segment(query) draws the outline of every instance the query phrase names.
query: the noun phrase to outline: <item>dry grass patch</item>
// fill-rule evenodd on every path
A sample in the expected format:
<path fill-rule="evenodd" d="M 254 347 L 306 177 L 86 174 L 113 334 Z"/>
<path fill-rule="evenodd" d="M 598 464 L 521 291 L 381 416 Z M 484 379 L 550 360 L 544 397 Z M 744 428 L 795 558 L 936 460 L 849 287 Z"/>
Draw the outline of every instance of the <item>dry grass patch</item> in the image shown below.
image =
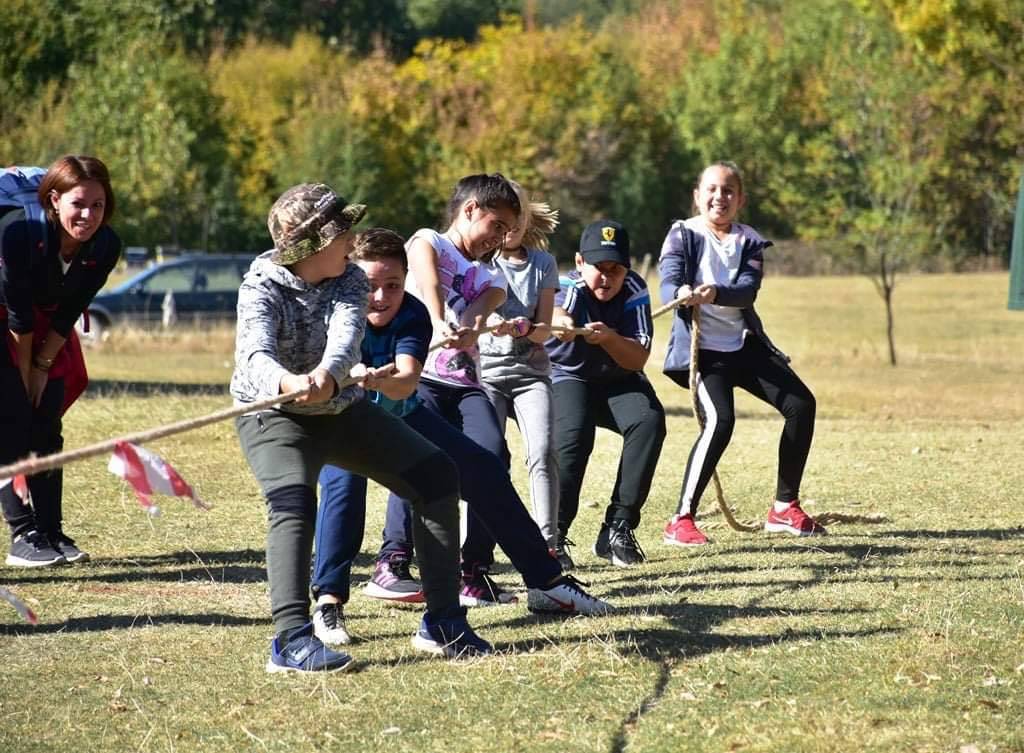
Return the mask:
<path fill-rule="evenodd" d="M 896 292 L 899 368 L 885 366 L 880 304 L 869 282 L 853 278 L 767 279 L 760 308 L 771 333 L 818 396 L 820 417 L 803 493 L 810 511 L 884 512 L 890 519 L 880 526 L 838 525 L 825 539 L 770 538 L 711 527 L 714 545 L 691 552 L 662 546 L 661 529 L 675 505 L 685 458 L 696 431 L 687 395 L 650 370 L 669 415 L 669 435 L 638 536 L 650 560 L 632 571 L 613 569 L 590 554 L 601 508 L 584 506 L 574 532 L 580 578 L 623 609 L 605 618 L 558 620 L 533 617 L 521 606 L 471 612 L 472 623 L 501 650 L 493 659 L 452 664 L 415 654 L 409 643 L 419 613 L 366 599 L 357 590 L 368 577 L 383 517 L 383 494 L 375 489 L 348 615 L 359 672 L 322 678 L 270 677 L 263 670 L 271 630 L 265 581 L 263 504 L 228 423 L 153 443 L 215 507 L 205 514 L 180 501 L 164 500 L 162 517 L 150 520 L 99 458 L 67 468 L 66 527 L 95 558 L 88 565 L 38 573 L 0 567 L 0 583 L 27 598 L 43 619 L 39 628 L 26 627 L 10 610 L 0 610 L 4 679 L 0 689 L 0 750 L 179 751 L 183 750 L 542 751 L 1023 751 L 1024 546 L 1020 514 L 1024 329 L 1019 315 L 1002 310 L 1006 275 L 907 277 Z M 142 339 L 89 352 L 91 373 L 104 387 L 67 414 L 68 447 L 218 410 L 229 398 L 197 389 L 226 382 L 232 345 L 228 336 L 220 345 Z M 756 401 L 740 398 L 737 430 L 720 468 L 727 496 L 743 518 L 761 517 L 773 492 L 779 419 Z M 583 498 L 603 505 L 612 482 L 619 440 L 601 432 Z M 522 588 L 506 563 L 496 575 L 506 587 Z M 525 490 L 525 469 L 516 461 L 513 478 Z M 523 457 L 516 431 L 511 429 L 513 457 Z M 664 322 L 660 322 L 656 354 L 664 348 Z"/>

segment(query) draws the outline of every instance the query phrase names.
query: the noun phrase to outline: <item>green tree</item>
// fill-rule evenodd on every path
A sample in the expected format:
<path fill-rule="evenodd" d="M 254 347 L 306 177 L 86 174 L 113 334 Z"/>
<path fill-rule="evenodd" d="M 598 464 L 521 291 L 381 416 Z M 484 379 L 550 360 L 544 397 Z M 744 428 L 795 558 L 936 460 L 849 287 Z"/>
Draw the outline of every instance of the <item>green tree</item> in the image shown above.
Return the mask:
<path fill-rule="evenodd" d="M 928 96 L 934 72 L 920 62 L 884 20 L 869 15 L 851 15 L 827 46 L 828 52 L 817 83 L 820 95 L 818 116 L 828 131 L 828 138 L 809 142 L 802 165 L 829 187 L 823 202 L 826 211 L 807 216 L 803 234 L 824 240 L 824 249 L 873 281 L 885 305 L 887 339 L 890 365 L 896 365 L 893 298 L 898 272 L 912 267 L 938 245 L 935 221 L 921 213 L 921 193 L 934 169 L 944 125 Z"/>
<path fill-rule="evenodd" d="M 819 4 L 819 14 L 807 15 L 794 8 L 791 14 L 758 7 L 719 10 L 714 34 L 703 42 L 705 50 L 693 50 L 688 64 L 669 96 L 679 141 L 694 157 L 692 162 L 701 166 L 724 159 L 736 162 L 743 171 L 749 200 L 744 215 L 747 221 L 773 236 L 791 237 L 803 220 L 807 196 L 813 193 L 799 162 L 804 143 L 815 136 L 816 129 L 808 126 L 805 115 L 807 74 L 820 64 L 821 52 L 818 21 L 827 11 L 823 4 Z M 687 178 L 691 189 L 698 175 L 695 169 Z"/>
<path fill-rule="evenodd" d="M 883 0 L 882 4 L 901 33 L 916 52 L 943 72 L 932 84 L 931 97 L 947 127 L 943 140 L 941 164 L 923 195 L 927 210 L 949 217 L 943 229 L 954 261 L 978 257 L 1004 261 L 1009 248 L 1014 198 L 1018 179 L 1024 170 L 1024 32 L 1024 0 Z M 876 5 L 863 0 L 867 12 L 879 12 Z"/>

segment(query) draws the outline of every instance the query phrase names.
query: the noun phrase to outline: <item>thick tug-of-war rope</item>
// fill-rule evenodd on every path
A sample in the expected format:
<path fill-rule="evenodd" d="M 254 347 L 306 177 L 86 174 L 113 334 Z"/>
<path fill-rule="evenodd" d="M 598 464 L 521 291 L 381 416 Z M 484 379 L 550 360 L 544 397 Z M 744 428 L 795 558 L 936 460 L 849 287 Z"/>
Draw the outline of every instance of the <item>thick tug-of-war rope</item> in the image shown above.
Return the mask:
<path fill-rule="evenodd" d="M 60 467 L 69 463 L 112 452 L 119 443 L 143 444 L 153 440 L 188 431 L 221 421 L 293 401 L 307 394 L 311 388 L 305 388 L 241 406 L 224 409 L 208 415 L 181 421 L 90 445 L 74 450 L 38 457 L 31 457 L 13 464 L 0 468 L 0 479 L 11 478 L 23 474 L 27 476 Z M 339 383 L 339 389 L 357 383 L 362 377 L 350 377 Z"/>
<path fill-rule="evenodd" d="M 22 475 L 29 476 L 74 462 L 110 453 L 122 442 L 139 445 L 158 439 L 192 430 L 249 413 L 272 408 L 279 405 L 291 402 L 309 393 L 310 387 L 301 389 L 244 405 L 222 410 L 206 415 L 107 440 L 70 451 L 29 458 L 0 468 L 0 480 Z M 355 376 L 343 380 L 339 385 L 339 389 L 358 383 L 363 377 Z M 472 330 L 476 335 L 494 332 L 501 324 Z M 429 350 L 435 350 L 443 346 L 447 340 L 442 340 L 431 345 Z"/>
<path fill-rule="evenodd" d="M 700 333 L 700 304 L 692 306 L 690 353 L 689 387 L 693 411 L 701 430 L 704 431 L 705 419 L 700 407 L 697 395 L 698 381 L 698 356 Z M 717 469 L 712 472 L 712 479 L 719 507 L 728 525 L 734 530 L 744 532 L 753 532 L 761 529 L 761 525 L 755 521 L 740 521 L 735 518 L 732 510 L 726 502 L 718 474 Z"/>
<path fill-rule="evenodd" d="M 38 457 L 32 457 L 0 468 L 0 480 L 22 475 L 29 476 L 73 462 L 111 453 L 120 443 L 141 444 L 254 412 L 291 402 L 309 393 L 310 387 L 301 389 L 244 405 L 221 410 L 204 416 L 185 420 L 93 444 L 74 450 Z M 696 398 L 697 344 L 699 338 L 699 306 L 695 306 L 693 313 L 693 335 L 691 342 L 690 388 L 695 417 L 701 422 Z M 883 523 L 888 519 L 882 514 L 862 515 L 827 512 L 814 516 L 823 525 L 831 523 Z M 737 521 L 724 498 L 717 472 L 714 472 L 713 479 L 719 506 L 728 523 L 735 531 L 757 531 L 760 526 Z M 684 304 L 684 298 L 677 298 L 652 312 L 652 318 L 656 318 Z M 578 335 L 585 335 L 591 331 L 584 328 L 570 328 L 551 326 L 552 332 L 571 332 Z M 358 383 L 363 376 L 353 376 L 339 383 L 339 389 Z M 500 324 L 471 330 L 477 334 L 491 333 L 500 328 Z M 446 339 L 430 345 L 430 351 L 442 347 Z"/>
<path fill-rule="evenodd" d="M 222 410 L 200 417 L 189 419 L 93 444 L 74 450 L 38 457 L 31 457 L 8 466 L 0 467 L 0 479 L 12 478 L 18 475 L 28 476 L 75 462 L 111 452 L 121 443 L 141 444 L 254 412 L 291 402 L 309 393 L 310 387 L 244 405 Z M 339 389 L 355 384 L 361 380 L 361 376 L 345 378 L 339 385 Z M 476 334 L 490 333 L 499 328 L 501 324 L 473 330 Z M 430 345 L 430 351 L 444 346 L 446 339 Z"/>

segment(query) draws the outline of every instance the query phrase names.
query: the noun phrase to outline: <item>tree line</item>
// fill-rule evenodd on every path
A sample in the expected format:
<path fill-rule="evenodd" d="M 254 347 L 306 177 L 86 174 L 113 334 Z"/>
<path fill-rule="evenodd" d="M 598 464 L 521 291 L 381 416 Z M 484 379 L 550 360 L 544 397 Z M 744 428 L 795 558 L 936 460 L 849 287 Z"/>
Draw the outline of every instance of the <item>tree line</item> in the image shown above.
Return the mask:
<path fill-rule="evenodd" d="M 614 216 L 630 226 L 638 254 L 657 252 L 670 220 L 689 214 L 691 189 L 703 163 L 730 158 L 744 169 L 750 196 L 745 218 L 772 238 L 810 241 L 805 247 L 886 281 L 887 269 L 960 267 L 1005 259 L 1012 230 L 1012 208 L 1024 156 L 1024 0 L 750 0 L 725 4 L 702 0 L 598 0 L 541 2 L 452 0 L 219 0 L 6 0 L 0 19 L 0 157 L 8 164 L 46 164 L 65 152 L 97 154 L 109 164 L 119 196 L 118 230 L 129 245 L 172 245 L 221 251 L 257 251 L 269 246 L 265 212 L 281 190 L 297 182 L 321 180 L 370 207 L 368 222 L 407 232 L 437 222 L 454 181 L 469 172 L 502 171 L 563 213 L 552 250 L 565 262 L 583 225 L 597 216 Z"/>

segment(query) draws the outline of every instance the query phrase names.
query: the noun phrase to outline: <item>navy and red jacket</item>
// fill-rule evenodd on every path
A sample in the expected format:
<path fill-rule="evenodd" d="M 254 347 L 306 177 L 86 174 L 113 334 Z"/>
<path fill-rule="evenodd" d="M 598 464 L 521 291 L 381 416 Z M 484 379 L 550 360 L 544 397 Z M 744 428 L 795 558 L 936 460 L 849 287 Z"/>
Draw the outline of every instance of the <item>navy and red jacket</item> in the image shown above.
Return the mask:
<path fill-rule="evenodd" d="M 64 338 L 68 337 L 76 321 L 106 282 L 121 253 L 121 240 L 108 225 L 102 225 L 88 242 L 82 243 L 66 274 L 62 272 L 60 260 L 60 231 L 54 224 L 49 223 L 45 245 L 29 227 L 24 210 L 14 209 L 0 217 L 0 319 L 7 318 L 6 325 L 10 331 L 21 334 L 34 332 L 36 309 L 49 312 L 51 328 Z"/>

